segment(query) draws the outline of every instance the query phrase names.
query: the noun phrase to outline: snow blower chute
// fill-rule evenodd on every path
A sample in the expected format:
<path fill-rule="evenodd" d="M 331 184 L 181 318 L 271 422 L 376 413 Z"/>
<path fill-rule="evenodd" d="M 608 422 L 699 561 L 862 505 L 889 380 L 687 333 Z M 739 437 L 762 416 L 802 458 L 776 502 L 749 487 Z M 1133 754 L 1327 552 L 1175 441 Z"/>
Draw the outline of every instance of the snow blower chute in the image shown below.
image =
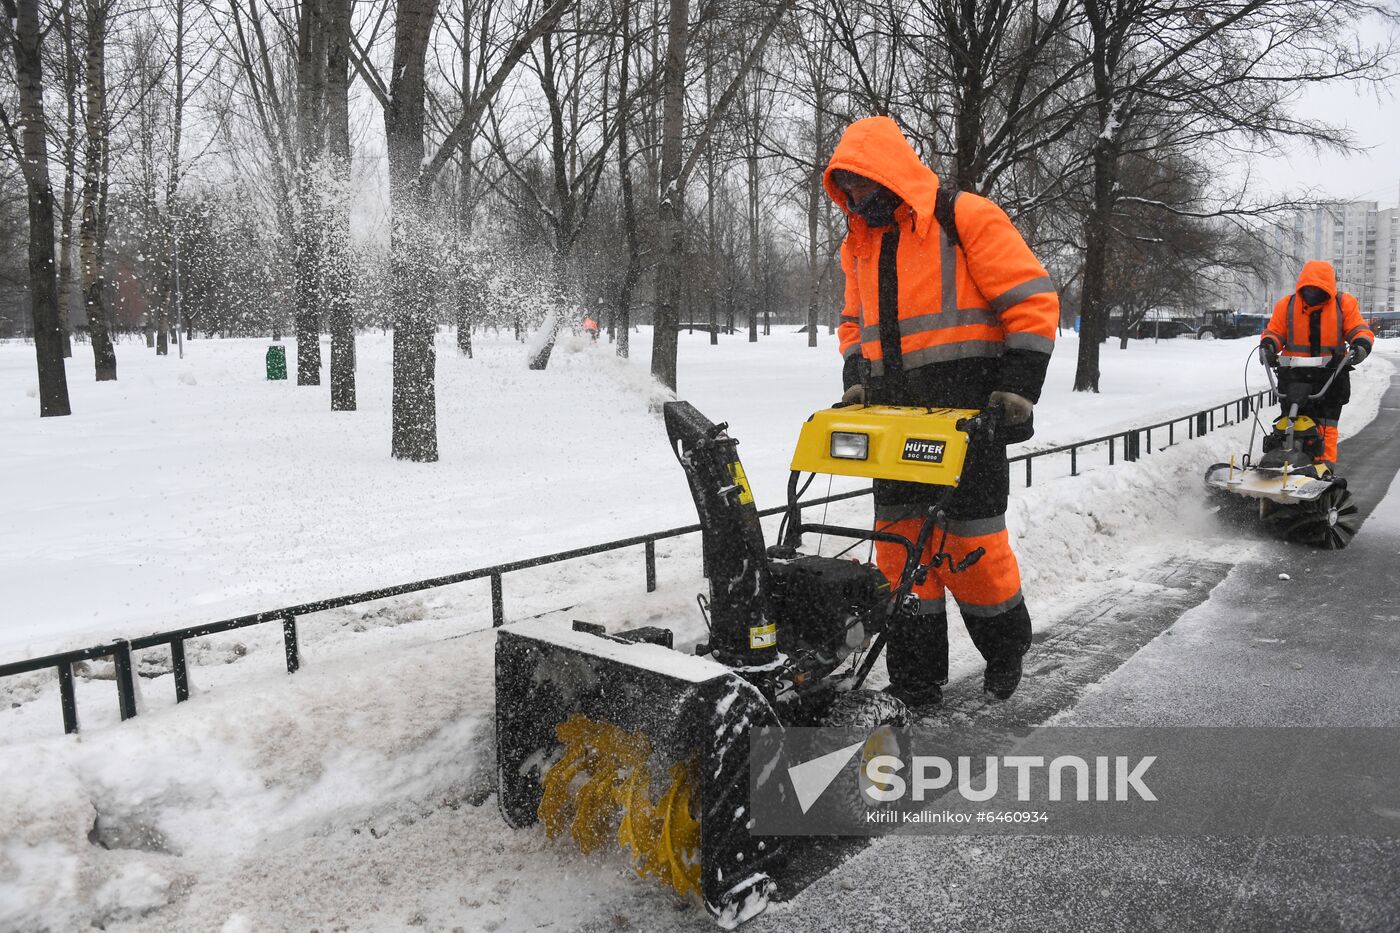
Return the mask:
<path fill-rule="evenodd" d="M 1205 483 L 1222 515 L 1241 518 L 1255 513 L 1268 529 L 1288 540 L 1328 549 L 1345 548 L 1359 528 L 1358 512 L 1344 478 L 1337 475 L 1331 465 L 1322 459 L 1324 442 L 1315 419 L 1298 413 L 1305 402 L 1321 400 L 1350 361 L 1346 355 L 1280 358 L 1279 365 L 1294 371 L 1281 390 L 1272 366 L 1260 356 L 1273 389 L 1288 408 L 1288 413 L 1276 419 L 1262 441 L 1262 455 L 1252 463 L 1253 430 L 1249 449 L 1238 462 L 1216 463 L 1206 470 Z"/>
<path fill-rule="evenodd" d="M 750 731 L 761 726 L 901 724 L 908 713 L 896 699 L 862 688 L 892 625 L 913 624 L 919 610 L 913 582 L 951 559 L 941 551 L 921 566 L 918 559 L 943 520 L 943 507 L 977 441 L 991 440 L 999 412 L 874 406 L 837 407 L 817 412 L 803 425 L 794 457 L 779 545 L 766 547 L 757 509 L 733 439 L 686 402 L 671 402 L 663 410 L 668 436 L 688 479 L 702 528 L 709 601 L 701 600 L 710 634 L 691 654 L 674 650 L 671 630 L 652 627 L 609 633 L 604 626 L 575 621 L 572 630 L 538 622 L 512 626 L 499 632 L 496 653 L 496 724 L 500 807 L 508 823 L 517 828 L 540 822 L 551 836 L 567 834 L 585 851 L 616 844 L 629 851 L 638 874 L 653 876 L 682 894 L 695 893 L 722 924 L 732 926 L 762 910 L 775 886 L 773 875 L 783 855 L 780 840 L 749 833 Z M 936 504 L 929 507 L 916 541 L 877 531 L 802 522 L 798 483 L 803 472 L 919 481 L 946 488 Z M 902 577 L 893 588 L 872 564 L 800 552 L 804 532 L 903 545 L 908 556 Z M 956 573 L 981 557 L 980 549 L 949 569 Z"/>

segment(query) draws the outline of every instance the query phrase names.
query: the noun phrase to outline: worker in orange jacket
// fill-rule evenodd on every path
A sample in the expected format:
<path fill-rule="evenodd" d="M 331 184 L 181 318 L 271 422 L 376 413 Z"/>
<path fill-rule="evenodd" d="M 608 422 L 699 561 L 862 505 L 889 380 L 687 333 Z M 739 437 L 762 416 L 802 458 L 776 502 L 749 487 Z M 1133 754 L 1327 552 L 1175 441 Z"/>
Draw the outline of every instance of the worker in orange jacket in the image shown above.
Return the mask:
<path fill-rule="evenodd" d="M 1022 657 L 1031 644 L 1031 625 L 1005 523 L 1010 480 L 1005 444 L 1031 436 L 1033 407 L 1039 398 L 1058 324 L 1059 304 L 1055 287 L 1004 211 L 978 195 L 941 189 L 937 175 L 923 164 L 890 117 L 872 117 L 852 123 L 838 144 L 823 176 L 827 193 L 849 216 L 849 230 L 840 250 L 846 295 L 838 332 L 847 402 L 980 409 L 996 404 L 1003 409 L 1003 428 L 994 442 L 973 447 L 959 485 L 946 509 L 947 523 L 933 538 L 956 563 L 981 546 L 984 556 L 962 572 L 933 571 L 914 591 L 920 598 L 920 617 L 891 629 L 887 659 L 891 693 L 917 709 L 937 705 L 948 676 L 948 640 L 944 590 L 952 591 L 972 640 L 985 659 L 984 689 L 999 700 L 1010 697 L 1021 681 Z M 913 540 L 937 487 L 877 480 L 874 493 L 876 527 Z M 899 579 L 906 553 L 900 546 L 876 542 L 876 562 L 890 581 Z"/>
<path fill-rule="evenodd" d="M 1372 350 L 1375 337 L 1363 318 L 1356 298 L 1337 289 L 1335 271 L 1329 262 L 1313 260 L 1304 264 L 1293 294 L 1277 300 L 1270 320 L 1261 336 L 1260 351 L 1265 363 L 1278 369 L 1281 394 L 1286 398 L 1285 384 L 1301 379 L 1319 390 L 1331 372 L 1326 368 L 1345 353 L 1350 357 L 1344 362 L 1348 369 L 1364 360 Z M 1300 404 L 1299 414 L 1311 417 L 1318 425 L 1324 446 L 1322 458 L 1333 471 L 1337 464 L 1338 427 L 1341 411 L 1350 398 L 1349 372 L 1342 371 L 1321 399 Z"/>

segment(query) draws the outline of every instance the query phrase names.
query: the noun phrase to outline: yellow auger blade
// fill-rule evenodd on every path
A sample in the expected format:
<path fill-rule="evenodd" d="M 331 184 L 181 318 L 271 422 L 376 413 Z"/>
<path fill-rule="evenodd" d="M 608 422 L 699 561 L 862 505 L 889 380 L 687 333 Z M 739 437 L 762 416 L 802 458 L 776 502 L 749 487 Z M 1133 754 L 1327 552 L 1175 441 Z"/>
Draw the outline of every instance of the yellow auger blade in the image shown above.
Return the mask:
<path fill-rule="evenodd" d="M 570 823 L 569 813 L 573 808 L 572 789 L 576 780 L 587 771 L 590 764 L 589 755 L 590 740 L 596 726 L 583 717 L 575 715 L 556 727 L 556 734 L 565 743 L 563 755 L 546 771 L 542 781 L 542 794 L 537 814 L 550 838 L 556 838 Z"/>
<path fill-rule="evenodd" d="M 644 766 L 638 766 L 627 776 L 622 789 L 622 816 L 618 831 L 618 844 L 631 852 L 634 866 L 638 867 L 639 875 L 641 862 L 655 847 L 660 835 L 660 819 L 650 797 L 651 772 Z"/>
<path fill-rule="evenodd" d="M 609 836 L 613 817 L 625 804 L 624 787 L 627 777 L 643 766 L 650 754 L 649 744 L 644 737 L 626 733 L 612 725 L 605 725 L 593 738 L 595 744 L 591 750 L 594 764 L 588 779 L 575 794 L 575 811 L 571 832 L 581 851 L 591 853 L 601 847 Z"/>
<path fill-rule="evenodd" d="M 621 812 L 616 836 L 619 846 L 630 851 L 637 874 L 654 876 L 683 895 L 700 892 L 700 826 L 690 813 L 694 790 L 693 765 L 678 762 L 670 768 L 671 783 L 657 804 L 651 801 L 650 743 L 640 733 L 629 733 L 609 723 L 596 723 L 576 713 L 556 727 L 556 735 L 564 744 L 564 751 L 543 777 L 538 816 L 552 839 L 567 829 L 582 852 L 594 852 L 605 843 L 613 818 Z"/>
<path fill-rule="evenodd" d="M 693 794 L 693 769 L 685 763 L 677 763 L 671 767 L 672 782 L 657 805 L 661 823 L 659 837 L 650 857 L 646 859 L 640 874 L 652 874 L 684 896 L 689 892 L 700 893 L 700 824 L 692 816 L 690 811 Z"/>

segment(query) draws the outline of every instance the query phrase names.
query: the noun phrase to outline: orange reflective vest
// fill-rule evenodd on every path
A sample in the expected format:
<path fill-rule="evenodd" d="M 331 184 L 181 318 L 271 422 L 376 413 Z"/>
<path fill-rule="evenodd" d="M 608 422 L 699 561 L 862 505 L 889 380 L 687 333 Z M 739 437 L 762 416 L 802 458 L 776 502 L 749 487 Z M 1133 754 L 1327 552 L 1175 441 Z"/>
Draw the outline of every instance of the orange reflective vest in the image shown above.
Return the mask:
<path fill-rule="evenodd" d="M 886 319 L 885 346 L 893 346 L 895 320 L 902 367 L 906 372 L 953 361 L 980 359 L 996 370 L 987 381 L 991 386 L 1038 400 L 1059 320 L 1059 301 L 1053 282 L 1005 213 L 991 201 L 968 192 L 956 195 L 951 213 L 959 243 L 951 242 L 935 214 L 940 179 L 920 161 L 892 118 L 874 117 L 856 121 L 845 131 L 825 171 L 825 188 L 849 217 L 849 230 L 840 252 L 845 281 L 845 301 L 838 330 L 840 350 L 847 360 L 858 355 L 869 361 L 873 377 L 884 373 L 881 320 Z M 903 199 L 892 228 L 872 228 L 849 208 L 846 196 L 832 181 L 831 172 L 842 168 L 882 184 Z"/>
<path fill-rule="evenodd" d="M 1334 268 L 1328 262 L 1313 260 L 1303 266 L 1294 293 L 1277 301 L 1270 320 L 1261 335 L 1261 342 L 1271 342 L 1284 358 L 1322 358 L 1342 353 L 1351 342 L 1365 342 L 1369 351 L 1375 337 L 1363 318 L 1356 297 L 1337 290 Z M 1325 291 L 1330 298 L 1317 306 L 1307 306 L 1300 292 L 1305 286 L 1315 286 Z"/>

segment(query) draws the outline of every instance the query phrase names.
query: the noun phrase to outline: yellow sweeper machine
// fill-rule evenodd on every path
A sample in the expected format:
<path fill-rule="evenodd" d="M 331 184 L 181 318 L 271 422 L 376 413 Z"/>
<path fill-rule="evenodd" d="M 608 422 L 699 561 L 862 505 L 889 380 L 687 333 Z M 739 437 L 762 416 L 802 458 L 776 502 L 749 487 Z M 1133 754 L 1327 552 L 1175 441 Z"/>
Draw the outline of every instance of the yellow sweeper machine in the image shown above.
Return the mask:
<path fill-rule="evenodd" d="M 666 432 L 688 480 L 702 528 L 708 595 L 698 598 L 709 636 L 690 653 L 674 650 L 673 631 L 658 626 L 620 630 L 579 621 L 569 629 L 539 623 L 505 628 L 499 633 L 495 661 L 499 804 L 507 823 L 518 828 L 540 823 L 550 836 L 568 836 L 585 852 L 616 846 L 628 852 L 638 873 L 700 900 L 722 926 L 732 927 L 764 909 L 785 856 L 782 840 L 751 834 L 750 789 L 784 777 L 750 760 L 750 732 L 758 727 L 900 725 L 909 715 L 897 699 L 863 687 L 892 627 L 919 614 L 912 586 L 936 568 L 958 573 L 982 557 L 978 549 L 955 566 L 935 537 L 967 459 L 995 438 L 1000 412 L 875 406 L 839 406 L 814 413 L 802 427 L 791 465 L 787 505 L 776 546 L 767 546 L 750 486 L 725 423 L 715 425 L 687 402 L 664 405 Z M 944 489 L 928 509 L 915 541 L 880 531 L 804 522 L 799 501 L 804 473 L 922 482 Z M 802 553 L 803 536 L 810 533 L 862 542 L 885 540 L 906 548 L 902 577 L 892 586 L 875 566 L 862 560 Z M 929 542 L 936 544 L 928 562 L 919 562 Z"/>
<path fill-rule="evenodd" d="M 1252 459 L 1253 442 L 1258 424 L 1257 414 L 1248 450 L 1241 457 L 1209 466 L 1204 477 L 1208 493 L 1222 517 L 1239 520 L 1257 516 L 1266 529 L 1284 539 L 1326 549 L 1345 549 L 1359 528 L 1359 513 L 1345 480 L 1322 458 L 1324 442 L 1315 419 L 1298 413 L 1305 402 L 1322 399 L 1351 360 L 1344 354 L 1327 357 L 1282 358 L 1278 364 L 1295 368 L 1295 375 L 1280 388 L 1272 366 L 1260 355 L 1272 388 L 1287 407 L 1287 413 L 1275 420 L 1262 439 L 1262 452 L 1257 461 Z M 1307 377 L 1299 377 L 1298 370 L 1307 370 Z"/>

